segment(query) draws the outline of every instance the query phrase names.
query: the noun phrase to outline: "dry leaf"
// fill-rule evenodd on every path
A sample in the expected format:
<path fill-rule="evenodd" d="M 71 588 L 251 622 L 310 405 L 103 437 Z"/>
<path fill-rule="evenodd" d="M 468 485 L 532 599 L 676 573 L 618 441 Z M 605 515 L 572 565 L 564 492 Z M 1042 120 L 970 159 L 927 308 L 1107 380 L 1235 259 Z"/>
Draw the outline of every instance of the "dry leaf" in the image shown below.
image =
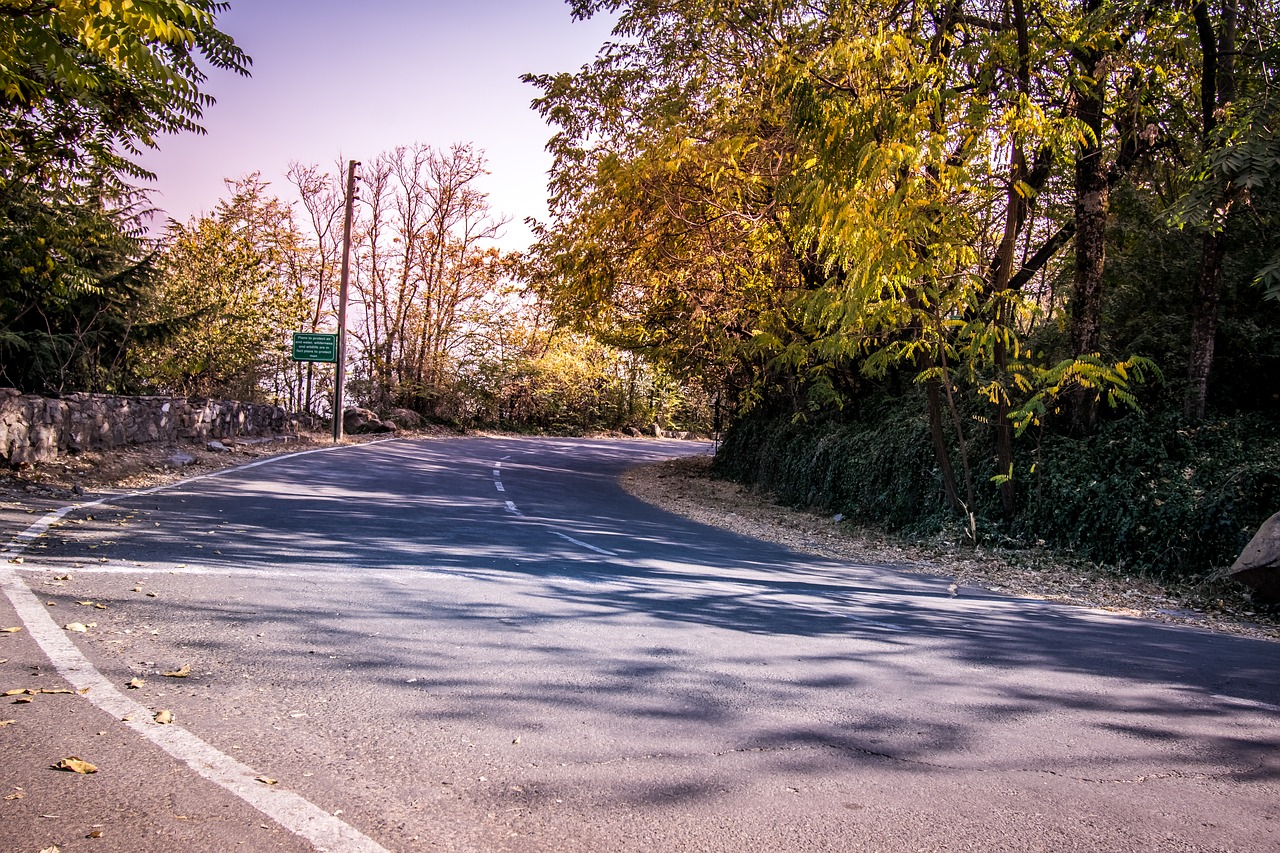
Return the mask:
<path fill-rule="evenodd" d="M 171 724 L 174 720 L 174 716 L 173 711 L 166 709 L 156 712 L 153 719 L 158 724 Z"/>
<path fill-rule="evenodd" d="M 278 784 L 278 780 L 265 776 L 256 776 L 255 780 L 267 785 L 274 785 Z"/>
<path fill-rule="evenodd" d="M 143 591 L 141 586 L 136 586 L 130 591 L 137 592 L 141 592 Z"/>
<path fill-rule="evenodd" d="M 139 689 L 146 683 L 142 678 L 134 677 L 125 685 L 130 689 Z"/>
<path fill-rule="evenodd" d="M 65 630 L 72 632 L 83 633 L 87 632 L 88 628 L 84 623 L 74 622 L 64 626 Z"/>
<path fill-rule="evenodd" d="M 73 690 L 66 688 L 42 688 L 37 691 L 31 691 L 36 692 L 43 694 L 73 694 Z"/>
<path fill-rule="evenodd" d="M 12 696 L 28 694 L 30 691 L 26 688 L 16 688 L 8 690 L 3 693 L 4 696 Z"/>
<path fill-rule="evenodd" d="M 14 699 L 12 704 L 27 704 L 33 702 L 33 697 L 29 695 L 24 695 Z"/>
<path fill-rule="evenodd" d="M 79 688 L 76 692 L 79 695 L 87 695 L 91 691 L 90 687 Z"/>
<path fill-rule="evenodd" d="M 62 575 L 58 575 L 54 577 L 54 581 L 67 581 L 71 580 L 71 576 L 68 574 L 64 574 Z"/>
<path fill-rule="evenodd" d="M 14 719 L 6 719 L 4 720 L 0 720 L 0 728 L 5 727 L 14 724 L 18 721 Z"/>
<path fill-rule="evenodd" d="M 63 759 L 52 767 L 54 769 L 68 771 L 80 774 L 89 774 L 98 772 L 98 768 L 94 765 L 75 756 L 73 756 Z"/>
<path fill-rule="evenodd" d="M 53 607 L 57 605 L 57 601 L 47 601 L 46 603 L 48 607 Z"/>
<path fill-rule="evenodd" d="M 9 627 L 0 629 L 0 633 L 15 633 L 19 632 L 23 630 L 23 628 L 19 626 L 14 627 Z"/>
<path fill-rule="evenodd" d="M 180 678 L 184 678 L 189 676 L 191 672 L 190 665 L 185 664 L 177 670 L 163 672 L 162 674 L 167 677 Z"/>
<path fill-rule="evenodd" d="M 94 603 L 93 606 L 96 609 L 108 609 L 107 605 L 100 603 Z"/>
<path fill-rule="evenodd" d="M 83 601 L 77 601 L 76 603 L 81 606 L 91 606 L 95 603 L 91 600 L 85 600 Z"/>
<path fill-rule="evenodd" d="M 155 592 L 150 592 L 150 591 L 145 594 L 149 597 L 158 597 L 158 594 Z"/>
<path fill-rule="evenodd" d="M 86 838 L 93 839 L 99 838 L 103 837 L 103 831 L 99 829 L 95 829 L 90 832 L 86 835 Z"/>
<path fill-rule="evenodd" d="M 24 557 L 15 557 L 10 559 L 10 562 L 17 564 L 24 564 Z"/>
<path fill-rule="evenodd" d="M 60 849 L 56 844 L 47 848 L 42 849 L 39 853 L 60 853 Z"/>
<path fill-rule="evenodd" d="M 5 800 L 9 801 L 21 799 L 25 797 L 25 792 L 19 790 L 4 797 Z"/>

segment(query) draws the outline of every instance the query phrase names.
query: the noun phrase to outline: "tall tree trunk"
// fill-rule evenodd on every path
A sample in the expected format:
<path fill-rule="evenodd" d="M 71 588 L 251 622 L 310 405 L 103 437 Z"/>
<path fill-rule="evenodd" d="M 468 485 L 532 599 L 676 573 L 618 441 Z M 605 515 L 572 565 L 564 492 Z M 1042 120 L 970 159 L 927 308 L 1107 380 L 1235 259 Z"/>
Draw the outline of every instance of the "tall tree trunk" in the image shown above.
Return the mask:
<path fill-rule="evenodd" d="M 963 511 L 963 504 L 958 494 L 954 470 L 946 443 L 943 419 L 940 381 L 931 379 L 926 382 L 927 412 L 934 455 L 941 474 L 944 494 L 949 507 L 954 511 L 959 512 Z"/>
<path fill-rule="evenodd" d="M 1218 306 L 1221 298 L 1222 270 L 1226 247 L 1225 220 L 1234 199 L 1232 188 L 1226 188 L 1220 196 L 1211 217 L 1210 230 L 1202 237 L 1200 266 L 1193 290 L 1188 386 L 1184 404 L 1184 416 L 1193 422 L 1205 417 L 1208 394 L 1208 380 L 1213 362 Z M 1221 34 L 1215 33 L 1206 0 L 1197 0 L 1191 8 L 1202 53 L 1201 81 L 1202 147 L 1206 154 L 1219 145 L 1216 137 L 1217 111 L 1234 99 L 1233 63 L 1238 12 L 1235 0 L 1225 0 Z"/>
<path fill-rule="evenodd" d="M 1075 163 L 1075 248 L 1074 291 L 1070 311 L 1072 352 L 1075 358 L 1099 352 L 1101 345 L 1101 311 L 1106 252 L 1106 229 L 1109 212 L 1109 185 L 1107 165 L 1102 145 L 1104 112 L 1105 84 L 1101 52 L 1089 48 L 1081 57 L 1083 75 L 1090 80 L 1086 90 L 1075 94 L 1075 111 L 1090 133 L 1081 145 Z M 1072 396 L 1072 427 L 1078 432 L 1092 431 L 1096 418 L 1096 400 L 1086 389 L 1080 389 Z M 1086 9 L 1091 12 L 1098 6 L 1098 0 L 1087 0 Z"/>
<path fill-rule="evenodd" d="M 1206 410 L 1208 379 L 1212 365 L 1216 333 L 1217 311 L 1221 294 L 1222 266 L 1225 253 L 1225 234 L 1221 231 L 1206 233 L 1202 239 L 1202 254 L 1200 267 L 1194 288 L 1192 307 L 1193 315 L 1188 389 L 1183 414 L 1190 420 L 1203 420 Z"/>
<path fill-rule="evenodd" d="M 1010 172 L 1006 200 L 1006 213 L 1004 229 L 990 276 L 990 284 L 993 294 L 1001 294 L 1009 288 L 1016 244 L 1024 226 L 1028 211 L 1028 202 L 1022 185 L 1029 175 L 1020 133 L 1015 132 L 1010 144 Z M 995 435 L 997 466 L 1000 475 L 1005 477 L 999 487 L 1002 514 L 1008 520 L 1016 513 L 1014 485 L 1011 477 L 1013 465 L 1013 431 L 1009 416 L 1009 400 L 1003 386 L 1006 377 L 1008 355 L 1003 336 L 998 336 L 993 355 L 1002 388 L 996 402 Z M 1013 0 L 1012 6 L 1018 47 L 1017 79 L 1019 92 L 1025 96 L 1030 91 L 1029 39 L 1023 0 Z M 1009 322 L 1007 303 L 1000 298 L 996 306 L 995 323 L 1001 326 Z"/>

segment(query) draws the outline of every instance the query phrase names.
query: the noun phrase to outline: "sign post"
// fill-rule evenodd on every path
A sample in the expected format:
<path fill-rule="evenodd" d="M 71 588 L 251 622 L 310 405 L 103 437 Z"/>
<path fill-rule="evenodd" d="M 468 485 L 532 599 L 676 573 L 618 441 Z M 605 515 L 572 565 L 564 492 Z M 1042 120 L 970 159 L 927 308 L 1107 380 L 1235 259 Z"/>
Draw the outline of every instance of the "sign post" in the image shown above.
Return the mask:
<path fill-rule="evenodd" d="M 337 355 L 333 415 L 333 440 L 335 444 L 342 440 L 343 434 L 344 390 L 345 376 L 346 336 L 346 314 L 348 298 L 350 248 L 356 175 L 358 161 L 352 160 L 348 164 L 340 289 L 339 300 Z"/>

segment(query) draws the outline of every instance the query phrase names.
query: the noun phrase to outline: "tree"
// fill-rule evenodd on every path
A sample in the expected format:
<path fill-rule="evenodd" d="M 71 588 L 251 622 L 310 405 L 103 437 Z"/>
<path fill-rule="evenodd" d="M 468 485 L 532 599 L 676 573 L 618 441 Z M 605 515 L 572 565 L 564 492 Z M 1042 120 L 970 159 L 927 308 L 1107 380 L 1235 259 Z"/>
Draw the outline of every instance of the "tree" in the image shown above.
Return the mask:
<path fill-rule="evenodd" d="M 0 270 L 0 370 L 6 380 L 28 390 L 119 389 L 129 387 L 127 345 L 141 336 L 151 340 L 165 329 L 132 324 L 139 299 L 152 276 L 152 247 L 143 236 L 144 198 L 128 182 L 150 176 L 131 159 L 164 132 L 199 131 L 198 120 L 211 99 L 199 89 L 205 78 L 200 63 L 246 73 L 250 61 L 216 25 L 216 17 L 227 5 L 213 0 L 134 2 L 127 0 L 13 0 L 0 6 L 0 243 L 6 256 Z"/>
<path fill-rule="evenodd" d="M 218 204 L 213 213 L 170 228 L 162 264 L 165 276 L 150 297 L 145 319 L 152 324 L 165 324 L 182 330 L 168 341 L 148 348 L 143 357 L 150 384 L 167 392 L 297 404 L 300 391 L 288 347 L 290 331 L 304 328 L 313 306 L 305 282 L 309 252 L 288 205 L 267 194 L 267 186 L 256 173 L 227 184 L 231 196 Z"/>
<path fill-rule="evenodd" d="M 364 169 L 363 183 L 368 192 L 365 211 L 357 224 L 355 290 L 359 297 L 351 327 L 359 343 L 367 385 L 366 402 L 378 408 L 402 405 L 432 414 L 433 401 L 445 384 L 449 363 L 468 327 L 468 312 L 509 273 L 510 263 L 490 245 L 503 223 L 493 215 L 478 182 L 486 174 L 483 154 L 469 145 L 457 145 L 445 152 L 421 144 L 386 151 Z"/>
<path fill-rule="evenodd" d="M 247 74 L 251 60 L 216 25 L 216 17 L 229 6 L 221 0 L 92 0 L 13 0 L 0 9 L 0 161 L 25 163 L 32 177 L 48 177 L 47 171 L 61 169 L 114 182 L 118 176 L 143 177 L 148 174 L 127 158 L 143 146 L 154 147 L 159 133 L 202 132 L 198 120 L 212 99 L 199 88 L 206 78 L 199 63 Z"/>

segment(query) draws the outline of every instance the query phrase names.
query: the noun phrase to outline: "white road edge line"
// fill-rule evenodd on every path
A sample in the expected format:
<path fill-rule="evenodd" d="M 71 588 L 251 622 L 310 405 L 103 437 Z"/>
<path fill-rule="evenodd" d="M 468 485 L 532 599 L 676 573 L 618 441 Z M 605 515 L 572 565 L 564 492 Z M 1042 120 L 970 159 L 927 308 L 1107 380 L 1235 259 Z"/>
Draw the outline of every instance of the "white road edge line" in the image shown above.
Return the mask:
<path fill-rule="evenodd" d="M 192 769 L 197 774 L 230 792 L 287 830 L 311 843 L 320 851 L 364 853 L 391 853 L 385 848 L 350 825 L 289 790 L 257 781 L 258 773 L 179 726 L 153 723 L 151 710 L 124 695 L 100 673 L 71 640 L 9 562 L 69 512 L 181 486 L 188 483 L 302 455 L 361 445 L 338 445 L 274 457 L 158 487 L 116 495 L 53 510 L 9 541 L 0 552 L 0 585 L 31 636 L 61 675 L 77 690 L 89 690 L 84 696 L 87 700 Z"/>
<path fill-rule="evenodd" d="M 551 533 L 576 545 L 602 555 L 615 557 L 619 555 L 615 552 L 609 551 L 581 541 L 561 532 L 552 530 Z"/>

